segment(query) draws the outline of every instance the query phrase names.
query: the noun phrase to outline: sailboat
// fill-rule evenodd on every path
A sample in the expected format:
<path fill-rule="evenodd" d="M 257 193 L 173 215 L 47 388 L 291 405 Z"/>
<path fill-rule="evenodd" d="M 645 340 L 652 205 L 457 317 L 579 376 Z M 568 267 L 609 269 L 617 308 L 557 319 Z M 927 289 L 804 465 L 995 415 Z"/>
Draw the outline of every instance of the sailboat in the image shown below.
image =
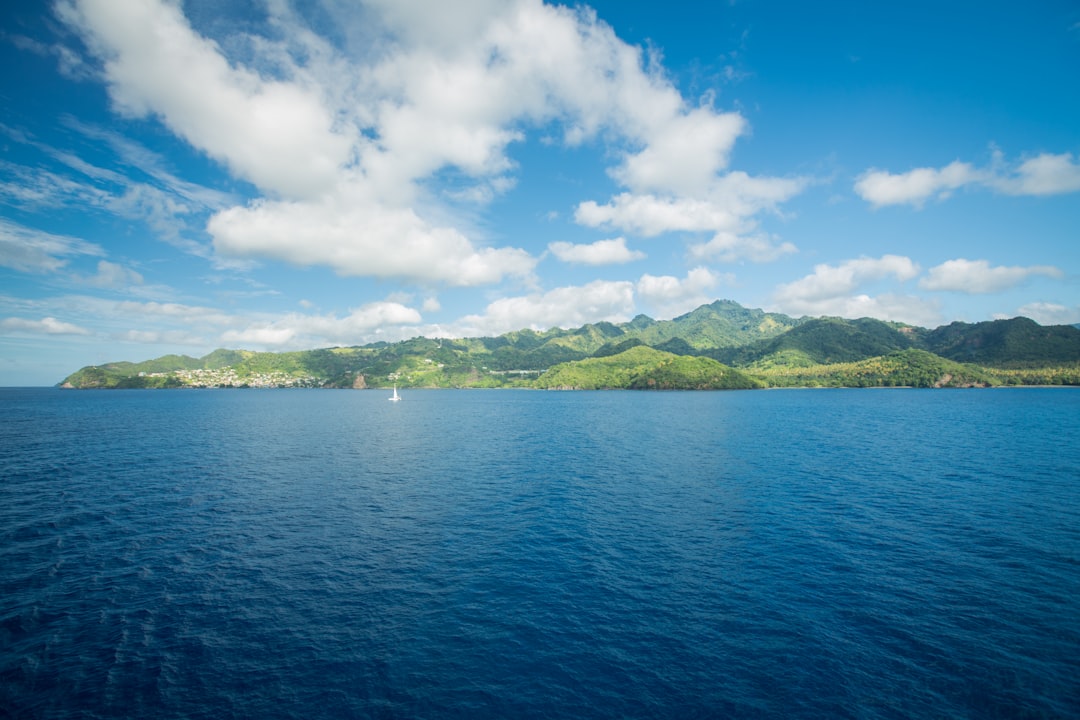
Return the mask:
<path fill-rule="evenodd" d="M 393 394 L 388 400 L 395 402 L 400 401 L 401 397 L 397 394 L 396 383 L 393 388 Z"/>

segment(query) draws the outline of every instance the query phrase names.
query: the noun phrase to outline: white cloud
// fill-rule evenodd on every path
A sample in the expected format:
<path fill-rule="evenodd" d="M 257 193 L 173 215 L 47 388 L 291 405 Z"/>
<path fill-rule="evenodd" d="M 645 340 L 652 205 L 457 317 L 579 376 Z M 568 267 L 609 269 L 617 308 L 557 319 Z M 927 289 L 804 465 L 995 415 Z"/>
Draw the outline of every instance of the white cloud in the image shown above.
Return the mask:
<path fill-rule="evenodd" d="M 593 227 L 610 225 L 646 236 L 654 236 L 666 232 L 743 231 L 753 226 L 752 217 L 763 211 L 775 211 L 780 204 L 801 192 L 808 182 L 802 178 L 782 178 L 752 177 L 741 171 L 735 171 L 715 179 L 705 196 L 701 197 L 622 193 L 616 196 L 607 205 L 600 205 L 593 201 L 582 202 L 577 209 L 574 217 L 580 224 Z"/>
<path fill-rule="evenodd" d="M 715 295 L 711 292 L 721 281 L 722 277 L 704 267 L 698 267 L 689 271 L 686 277 L 682 279 L 672 276 L 655 276 L 644 273 L 636 285 L 637 295 L 649 315 L 655 319 L 669 319 L 694 309 L 715 299 Z"/>
<path fill-rule="evenodd" d="M 238 175 L 270 191 L 303 197 L 315 196 L 333 186 L 335 171 L 349 160 L 350 139 L 335 131 L 335 115 L 324 105 L 320 92 L 301 76 L 291 82 L 263 78 L 254 71 L 233 66 L 222 56 L 220 47 L 195 33 L 177 5 L 164 2 L 116 3 L 109 0 L 82 0 L 59 3 L 57 13 L 70 25 L 76 28 L 104 63 L 104 73 L 115 108 L 133 117 L 157 116 L 173 132 L 227 165 Z"/>
<path fill-rule="evenodd" d="M 870 170 L 859 176 L 854 187 L 856 193 L 876 207 L 906 203 L 920 208 L 930 197 L 945 198 L 954 190 L 968 186 L 982 186 L 1010 195 L 1052 195 L 1080 191 L 1080 163 L 1074 162 L 1072 154 L 1054 154 L 1044 153 L 1026 160 L 1010 169 L 1000 152 L 995 152 L 994 161 L 989 169 L 978 169 L 968 163 L 955 161 L 940 169 L 926 167 L 895 174 L 880 170 Z"/>
<path fill-rule="evenodd" d="M 86 329 L 71 323 L 60 321 L 53 317 L 46 317 L 40 320 L 30 320 L 12 317 L 0 320 L 0 330 L 7 332 L 15 332 L 33 334 L 58 335 L 88 335 L 91 333 Z"/>
<path fill-rule="evenodd" d="M 710 259 L 723 262 L 735 262 L 741 259 L 745 259 L 755 262 L 770 262 L 784 255 L 797 252 L 797 248 L 791 243 L 778 240 L 762 234 L 742 235 L 730 232 L 717 232 L 709 242 L 694 244 L 689 247 L 690 257 L 699 260 Z"/>
<path fill-rule="evenodd" d="M 1080 162 L 1074 162 L 1072 155 L 1067 153 L 1057 155 L 1044 153 L 1020 163 L 1014 174 L 996 178 L 992 184 L 1002 192 L 1013 195 L 1045 195 L 1060 194 L 1080 191 Z"/>
<path fill-rule="evenodd" d="M 757 223 L 756 216 L 763 212 L 777 212 L 780 204 L 801 192 L 809 182 L 803 178 L 752 177 L 741 171 L 735 171 L 713 179 L 703 196 L 665 196 L 650 194 L 621 193 L 604 205 L 591 201 L 582 202 L 576 209 L 575 220 L 580 224 L 591 227 L 611 227 L 648 237 L 670 232 L 714 233 L 710 241 L 690 245 L 690 255 L 696 259 L 712 259 L 731 262 L 746 258 L 758 262 L 771 261 L 782 255 L 797 251 L 793 244 L 776 240 L 755 230 Z"/>
<path fill-rule="evenodd" d="M 923 327 L 935 327 L 941 324 L 942 318 L 939 304 L 918 296 L 889 293 L 884 293 L 877 296 L 859 294 L 851 296 L 828 298 L 807 302 L 794 301 L 776 305 L 773 309 L 793 316 L 826 316 L 854 319 L 869 317 L 887 321 L 903 322 Z"/>
<path fill-rule="evenodd" d="M 853 318 L 868 317 L 922 324 L 932 324 L 941 318 L 937 303 L 913 296 L 894 293 L 884 293 L 876 297 L 858 291 L 866 286 L 890 279 L 902 283 L 918 275 L 920 267 L 907 257 L 892 255 L 885 255 L 879 258 L 858 258 L 836 265 L 818 264 L 812 274 L 793 282 L 778 286 L 773 295 L 773 305 L 776 310 L 792 315 L 837 316 Z"/>
<path fill-rule="evenodd" d="M 296 335 L 295 328 L 264 325 L 250 327 L 240 330 L 230 330 L 222 334 L 221 340 L 226 346 L 247 348 L 254 347 L 265 347 L 279 348 L 289 345 L 294 339 Z"/>
<path fill-rule="evenodd" d="M 506 275 L 528 276 L 537 260 L 523 250 L 512 248 L 476 248 L 457 230 L 451 227 L 432 227 L 411 209 L 386 207 L 357 197 L 351 200 L 328 197 L 318 202 L 260 201 L 243 208 L 237 207 L 216 214 L 207 225 L 217 251 L 226 255 L 241 257 L 271 257 L 302 266 L 326 264 L 346 276 L 403 277 L 422 282 L 436 281 L 459 286 L 470 286 L 496 282 Z"/>
<path fill-rule="evenodd" d="M 421 316 L 417 310 L 394 301 L 377 301 L 352 309 L 346 315 L 293 313 L 280 314 L 239 312 L 231 313 L 214 307 L 154 301 L 114 300 L 82 295 L 75 295 L 38 301 L 33 306 L 75 319 L 82 324 L 94 323 L 95 334 L 108 337 L 115 341 L 156 345 L 164 344 L 197 347 L 200 352 L 222 346 L 282 350 L 305 349 L 338 345 L 364 344 L 380 339 L 397 340 L 416 335 Z M 3 326 L 27 331 L 13 320 Z"/>
<path fill-rule="evenodd" d="M 610 203 L 602 205 L 590 200 L 580 204 L 575 213 L 575 219 L 580 224 L 591 227 L 611 226 L 648 237 L 674 231 L 696 232 L 737 227 L 740 220 L 738 215 L 709 201 L 689 198 L 663 198 L 653 195 L 637 195 L 629 193 L 622 193 L 612 198 Z"/>
<path fill-rule="evenodd" d="M 719 171 L 726 167 L 729 154 L 736 140 L 746 129 L 746 119 L 735 113 L 716 114 L 711 108 L 702 107 L 671 118 L 648 137 L 648 145 L 641 151 L 626 158 L 623 165 L 612 171 L 613 177 L 636 193 L 660 192 L 687 195 L 700 195 L 708 190 Z"/>
<path fill-rule="evenodd" d="M 133 285 L 140 285 L 144 283 L 143 275 L 131 269 L 118 264 L 103 260 L 98 262 L 96 275 L 77 278 L 83 282 L 100 288 L 126 289 Z"/>
<path fill-rule="evenodd" d="M 75 256 L 100 256 L 105 253 L 99 246 L 73 237 L 53 234 L 25 227 L 0 217 L 0 265 L 22 272 L 42 274 L 57 272 L 67 265 L 69 258 Z"/>
<path fill-rule="evenodd" d="M 514 185 L 515 163 L 506 154 L 530 127 L 562 128 L 564 143 L 575 144 L 598 137 L 622 160 L 609 172 L 637 194 L 638 218 L 622 198 L 592 212 L 608 218 L 592 222 L 586 205 L 578 211 L 586 224 L 601 222 L 650 234 L 682 229 L 739 232 L 763 209 L 770 209 L 802 188 L 799 181 L 751 178 L 736 172 L 720 178 L 734 143 L 746 128 L 745 118 L 734 112 L 717 112 L 708 102 L 691 108 L 660 70 L 656 59 L 623 42 L 589 9 L 550 5 L 535 0 L 470 0 L 451 9 L 426 0 L 372 0 L 358 15 L 355 7 L 327 5 L 326 12 L 342 22 L 343 51 L 304 27 L 299 16 L 283 4 L 270 4 L 275 37 L 221 35 L 216 42 L 200 35 L 182 13 L 180 4 L 147 0 L 134 6 L 118 6 L 108 0 L 61 0 L 56 13 L 81 36 L 100 61 L 110 96 L 119 111 L 136 117 L 154 116 L 175 134 L 224 164 L 235 176 L 253 182 L 265 195 L 245 206 L 217 211 L 207 225 L 221 257 L 273 258 L 301 265 L 328 264 L 340 273 L 466 285 L 497 282 L 506 276 L 528 276 L 536 261 L 520 248 L 481 248 L 464 230 L 454 206 L 430 206 L 433 197 L 443 202 L 485 202 Z M 466 185 L 430 194 L 432 180 L 448 169 Z M 131 198 L 152 219 L 167 216 L 170 210 L 148 197 Z M 698 203 L 689 221 L 677 217 L 687 204 Z"/>
<path fill-rule="evenodd" d="M 480 37 L 492 18 L 507 12 L 508 4 L 503 0 L 463 0 L 450 4 L 436 0 L 367 0 L 366 5 L 378 9 L 380 18 L 396 35 L 413 45 L 435 47 L 444 50 L 452 50 L 460 44 L 463 39 Z"/>
<path fill-rule="evenodd" d="M 333 314 L 321 315 L 309 315 L 293 313 L 271 321 L 259 321 L 238 329 L 225 331 L 220 338 L 227 345 L 257 346 L 273 348 L 290 347 L 310 347 L 332 345 L 356 345 L 370 341 L 372 334 L 383 328 L 405 325 L 415 325 L 421 321 L 421 315 L 416 310 L 394 302 L 375 302 L 356 309 L 348 315 L 340 318 Z"/>
<path fill-rule="evenodd" d="M 1060 304 L 1044 302 L 1033 302 L 1019 308 L 1017 314 L 1031 319 L 1043 325 L 1070 325 L 1080 323 L 1080 306 L 1068 307 Z"/>
<path fill-rule="evenodd" d="M 587 8 L 573 9 L 537 2 L 500 3 L 496 12 L 484 3 L 469 5 L 464 17 L 445 24 L 432 40 L 422 41 L 416 36 L 431 38 L 426 21 L 398 9 L 390 13 L 391 26 L 404 36 L 403 50 L 383 58 L 372 74 L 375 90 L 395 100 L 378 105 L 379 144 L 363 154 L 364 168 L 381 184 L 398 185 L 402 179 L 422 177 L 447 164 L 475 175 L 501 174 L 513 166 L 504 153 L 508 145 L 523 138 L 520 120 L 539 124 L 552 120 L 562 124 L 564 141 L 575 145 L 606 129 L 635 149 L 623 153 L 623 163 L 610 172 L 634 188 L 667 191 L 700 187 L 726 164 L 728 151 L 746 124 L 738 113 L 719 113 L 708 107 L 688 108 L 676 89 L 661 74 L 643 68 L 641 51 L 624 43 Z"/>
<path fill-rule="evenodd" d="M 1050 266 L 1032 266 L 1028 267 L 1008 266 L 991 267 L 987 260 L 969 260 L 961 258 L 947 261 L 929 270 L 927 276 L 920 280 L 919 286 L 925 290 L 956 291 L 971 294 L 983 294 L 999 292 L 1020 284 L 1032 276 L 1044 276 L 1054 278 L 1063 278 L 1063 273 L 1060 269 Z"/>
<path fill-rule="evenodd" d="M 470 315 L 459 320 L 451 334 L 457 336 L 492 336 L 524 328 L 544 330 L 554 327 L 571 328 L 598 321 L 625 322 L 632 317 L 634 306 L 634 283 L 627 281 L 605 281 L 597 280 L 582 286 L 572 286 L 557 288 L 545 293 L 499 299 L 489 304 L 482 315 Z"/>
<path fill-rule="evenodd" d="M 911 204 L 919 208 L 929 197 L 945 198 L 953 190 L 984 180 L 987 176 L 967 163 L 955 161 L 942 169 L 923 167 L 899 174 L 893 174 L 886 171 L 870 170 L 860 176 L 855 183 L 855 192 L 876 207 L 897 204 Z"/>
<path fill-rule="evenodd" d="M 645 253 L 627 248 L 625 238 L 619 237 L 614 239 L 602 240 L 589 244 L 576 244 L 565 242 L 552 242 L 547 248 L 562 262 L 590 265 L 601 265 L 625 263 L 646 258 Z"/>
<path fill-rule="evenodd" d="M 204 348 L 209 347 L 208 338 L 183 330 L 140 330 L 132 329 L 111 334 L 111 339 L 119 342 L 152 345 L 186 346 Z"/>
<path fill-rule="evenodd" d="M 585 285 L 560 287 L 546 292 L 499 299 L 489 304 L 484 313 L 463 317 L 452 326 L 438 328 L 438 334 L 444 336 L 492 336 L 524 328 L 540 331 L 554 327 L 571 328 L 600 321 L 627 322 L 638 312 L 636 300 L 640 299 L 654 317 L 664 319 L 683 313 L 715 299 L 709 291 L 730 276 L 719 275 L 702 266 L 689 271 L 685 277 L 642 275 L 637 282 L 596 280 Z"/>
<path fill-rule="evenodd" d="M 909 280 L 918 274 L 919 268 L 912 260 L 906 257 L 893 255 L 885 255 L 880 258 L 861 258 L 850 260 L 836 266 L 821 264 L 815 266 L 814 273 L 794 282 L 779 286 L 775 296 L 780 301 L 790 301 L 809 302 L 833 298 L 851 293 L 865 284 L 891 276 L 901 281 Z"/>
<path fill-rule="evenodd" d="M 217 327 L 228 326 L 234 322 L 234 316 L 213 307 L 192 305 L 170 302 L 123 300 L 115 300 L 86 296 L 74 296 L 65 299 L 67 307 L 85 312 L 105 321 L 130 327 L 158 326 L 171 324 L 186 328 L 203 329 L 209 327 Z"/>

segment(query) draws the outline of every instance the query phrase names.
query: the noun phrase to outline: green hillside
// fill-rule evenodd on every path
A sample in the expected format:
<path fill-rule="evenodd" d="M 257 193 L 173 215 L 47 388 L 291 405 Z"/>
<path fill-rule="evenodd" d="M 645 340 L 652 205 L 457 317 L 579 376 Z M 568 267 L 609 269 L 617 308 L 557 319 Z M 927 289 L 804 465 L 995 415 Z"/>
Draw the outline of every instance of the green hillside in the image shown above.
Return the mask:
<path fill-rule="evenodd" d="M 998 320 L 971 324 L 956 322 L 924 333 L 921 339 L 922 346 L 943 357 L 963 362 L 971 362 L 993 367 L 1008 368 L 1043 367 L 1075 362 L 1080 358 L 1080 329 L 1070 325 L 1042 326 L 1027 318 L 1019 317 L 1006 320 Z"/>
<path fill-rule="evenodd" d="M 713 388 L 768 386 L 979 386 L 1001 384 L 1080 384 L 1080 329 L 1070 326 L 1041 326 L 1026 318 L 971 324 L 957 323 L 931 330 L 870 319 L 797 318 L 744 308 L 730 301 L 718 301 L 666 322 L 639 316 L 624 324 L 601 322 L 574 329 L 521 330 L 494 337 L 453 339 L 414 338 L 400 342 L 277 353 L 219 349 L 199 359 L 176 354 L 142 362 L 118 362 L 82 368 L 65 379 L 64 386 L 78 388 L 288 387 L 364 388 L 369 387 L 556 387 Z"/>
<path fill-rule="evenodd" d="M 655 347 L 677 338 L 697 350 L 745 346 L 752 343 L 778 336 L 798 326 L 803 322 L 781 314 L 765 312 L 759 309 L 749 309 L 729 300 L 719 300 L 669 321 L 655 321 L 649 324 L 641 323 L 631 332 L 647 344 Z"/>
<path fill-rule="evenodd" d="M 838 318 L 821 318 L 809 320 L 773 339 L 757 342 L 745 347 L 732 349 L 720 355 L 719 359 L 738 366 L 759 362 L 770 357 L 778 360 L 785 357 L 796 359 L 799 364 L 829 364 L 853 362 L 912 347 L 914 342 L 911 334 L 904 332 L 896 325 L 868 318 L 849 320 Z"/>
<path fill-rule="evenodd" d="M 584 359 L 599 354 L 613 354 L 614 348 L 643 344 L 678 354 L 706 354 L 710 349 L 743 346 L 751 342 L 776 337 L 803 322 L 783 315 L 748 309 L 728 300 L 720 300 L 668 321 L 659 321 L 640 315 L 628 323 L 616 324 L 605 322 L 590 324 L 572 330 L 553 328 L 543 332 L 524 330 L 507 333 L 496 338 L 472 338 L 474 359 L 492 369 L 502 371 L 525 370 L 544 370 L 556 364 Z"/>
<path fill-rule="evenodd" d="M 747 389 L 760 386 L 755 380 L 710 358 L 673 355 L 644 346 L 637 346 L 616 355 L 594 358 L 557 365 L 536 379 L 535 386 L 544 389 L 650 389 L 683 390 Z"/>
<path fill-rule="evenodd" d="M 771 387 L 905 387 L 928 388 L 953 387 L 987 387 L 1000 384 L 1000 380 L 985 369 L 948 360 L 923 350 L 911 348 L 889 353 L 885 355 L 848 362 L 799 366 L 751 365 L 745 371 L 760 378 Z"/>

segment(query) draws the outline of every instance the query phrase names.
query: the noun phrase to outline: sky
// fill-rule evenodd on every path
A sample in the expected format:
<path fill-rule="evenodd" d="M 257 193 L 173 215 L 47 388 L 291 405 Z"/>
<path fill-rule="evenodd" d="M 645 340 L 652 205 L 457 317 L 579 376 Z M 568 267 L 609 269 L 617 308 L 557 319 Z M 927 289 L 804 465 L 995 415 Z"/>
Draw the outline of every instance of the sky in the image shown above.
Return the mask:
<path fill-rule="evenodd" d="M 871 317 L 928 327 L 1025 315 L 1043 324 L 1080 323 L 1080 5 L 1074 0 L 880 3 L 743 0 L 560 4 L 530 0 L 61 0 L 2 4 L 0 19 L 0 386 L 53 385 L 81 366 L 179 353 L 199 357 L 217 348 L 283 351 L 427 337 L 472 337 L 647 316 L 667 320 L 718 298 L 793 316 Z"/>

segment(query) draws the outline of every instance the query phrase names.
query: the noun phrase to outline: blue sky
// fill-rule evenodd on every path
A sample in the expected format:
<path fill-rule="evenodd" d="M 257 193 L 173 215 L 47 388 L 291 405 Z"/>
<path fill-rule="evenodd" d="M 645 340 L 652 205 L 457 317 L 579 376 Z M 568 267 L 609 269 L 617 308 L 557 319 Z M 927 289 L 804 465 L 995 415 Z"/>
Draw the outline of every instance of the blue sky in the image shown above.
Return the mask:
<path fill-rule="evenodd" d="M 926 326 L 1025 315 L 1045 324 L 1080 323 L 1080 7 L 1075 2 L 823 3 L 741 1 L 559 5 L 530 0 L 337 0 L 165 1 L 61 0 L 55 3 L 4 3 L 0 30 L 0 385 L 51 385 L 83 365 L 180 353 L 200 356 L 218 347 L 291 350 L 427 336 L 477 336 L 647 315 L 665 320 L 719 298 L 792 315 L 874 317 Z"/>

